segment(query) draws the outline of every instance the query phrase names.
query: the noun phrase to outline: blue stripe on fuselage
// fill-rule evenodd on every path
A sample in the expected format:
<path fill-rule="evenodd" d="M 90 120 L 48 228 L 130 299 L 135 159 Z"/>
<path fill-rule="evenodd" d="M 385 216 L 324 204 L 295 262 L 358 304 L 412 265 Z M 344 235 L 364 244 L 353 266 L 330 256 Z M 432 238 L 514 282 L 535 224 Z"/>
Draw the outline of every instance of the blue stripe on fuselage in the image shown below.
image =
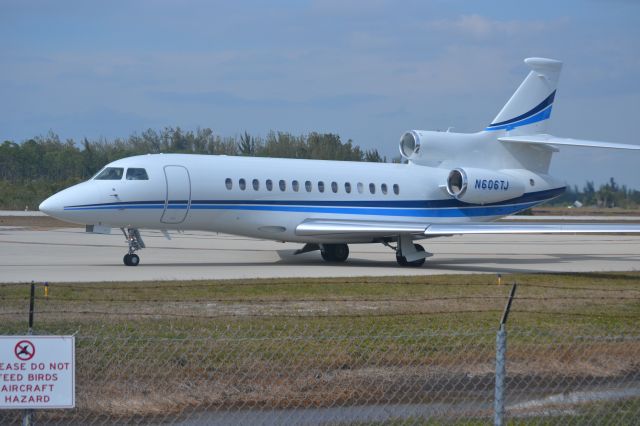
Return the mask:
<path fill-rule="evenodd" d="M 360 208 L 348 207 L 330 208 L 322 207 L 288 206 L 248 205 L 192 205 L 191 210 L 233 210 L 256 211 L 289 212 L 320 213 L 354 215 L 381 216 L 424 217 L 466 217 L 499 216 L 511 214 L 515 212 L 523 210 L 538 204 L 538 202 L 502 206 L 484 207 L 458 208 L 432 208 L 418 209 L 396 208 Z"/>
<path fill-rule="evenodd" d="M 523 210 L 560 195 L 566 189 L 563 187 L 550 190 L 529 193 L 516 198 L 498 203 L 482 205 L 469 204 L 453 199 L 442 200 L 386 201 L 339 201 L 325 200 L 321 201 L 247 200 L 193 200 L 190 204 L 183 200 L 170 202 L 167 209 L 176 210 L 189 208 L 193 210 L 233 210 L 256 211 L 318 213 L 357 215 L 429 217 L 465 217 L 498 216 L 511 214 Z M 147 209 L 165 209 L 165 203 L 161 201 L 142 201 L 140 202 L 124 202 L 84 205 L 67 206 L 64 210 L 71 211 L 104 210 Z"/>
<path fill-rule="evenodd" d="M 258 200 L 254 199 L 250 200 L 235 199 L 221 200 L 191 200 L 191 207 L 198 205 L 254 205 L 287 206 L 336 207 L 375 207 L 398 208 L 454 208 L 481 207 L 477 204 L 471 204 L 451 198 L 440 200 L 387 200 L 369 201 L 363 200 L 286 200 Z M 548 190 L 526 193 L 521 196 L 500 202 L 484 204 L 482 207 L 508 205 L 548 200 L 562 194 L 565 190 L 565 186 Z M 116 202 L 110 203 L 90 204 L 66 206 L 64 210 L 71 210 L 83 208 L 164 208 L 165 201 L 150 201 Z M 185 206 L 188 202 L 185 200 L 168 202 L 170 206 L 179 205 Z"/>

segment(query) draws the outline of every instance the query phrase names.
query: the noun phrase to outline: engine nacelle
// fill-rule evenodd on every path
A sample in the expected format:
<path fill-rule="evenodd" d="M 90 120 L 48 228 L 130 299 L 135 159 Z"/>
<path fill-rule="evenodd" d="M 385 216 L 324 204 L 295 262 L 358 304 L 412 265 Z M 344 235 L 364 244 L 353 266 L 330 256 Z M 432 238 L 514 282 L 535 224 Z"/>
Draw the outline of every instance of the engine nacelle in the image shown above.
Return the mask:
<path fill-rule="evenodd" d="M 458 151 L 467 149 L 475 140 L 475 135 L 471 134 L 467 134 L 444 132 L 417 130 L 412 130 L 404 133 L 401 137 L 399 145 L 399 149 L 402 157 L 414 163 L 425 165 L 436 166 L 446 159 L 450 159 Z"/>
<path fill-rule="evenodd" d="M 404 133 L 401 137 L 399 145 L 400 152 L 402 156 L 406 159 L 410 159 L 417 156 L 420 152 L 421 148 L 421 144 L 420 131 L 411 130 Z"/>
<path fill-rule="evenodd" d="M 525 184 L 521 178 L 507 173 L 483 169 L 473 168 L 455 168 L 449 173 L 446 186 L 447 191 L 450 195 L 463 202 L 474 204 L 488 204 L 507 200 L 518 197 L 524 194 L 525 190 Z"/>

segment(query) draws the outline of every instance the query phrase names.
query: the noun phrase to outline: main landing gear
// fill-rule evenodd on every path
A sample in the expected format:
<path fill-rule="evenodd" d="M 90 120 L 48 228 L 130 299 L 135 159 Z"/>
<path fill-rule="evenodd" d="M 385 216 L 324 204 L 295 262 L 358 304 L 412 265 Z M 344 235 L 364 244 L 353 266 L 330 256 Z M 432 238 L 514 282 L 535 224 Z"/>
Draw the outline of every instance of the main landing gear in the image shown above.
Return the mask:
<path fill-rule="evenodd" d="M 425 262 L 427 258 L 422 258 L 412 261 L 408 261 L 406 257 L 397 252 L 396 255 L 396 259 L 397 263 L 401 266 L 418 267 L 422 266 Z M 415 247 L 416 252 L 426 252 L 423 246 L 419 244 L 414 244 L 414 249 Z"/>
<path fill-rule="evenodd" d="M 430 257 L 434 254 L 426 252 L 423 246 L 419 244 L 414 244 L 411 235 L 398 235 L 397 245 L 394 247 L 387 242 L 382 243 L 396 251 L 396 260 L 399 265 L 405 267 L 420 267 L 424 264 L 427 257 Z"/>
<path fill-rule="evenodd" d="M 137 266 L 140 262 L 140 257 L 134 252 L 136 251 L 145 248 L 145 245 L 141 237 L 139 230 L 135 228 L 120 228 L 124 235 L 126 239 L 128 246 L 128 253 L 123 257 L 123 261 L 126 266 Z"/>
<path fill-rule="evenodd" d="M 306 253 L 319 250 L 323 259 L 327 262 L 334 263 L 341 263 L 346 261 L 349 255 L 349 249 L 347 244 L 329 244 L 307 243 L 304 247 L 294 252 L 295 255 Z"/>
<path fill-rule="evenodd" d="M 347 244 L 322 244 L 320 247 L 322 257 L 326 262 L 339 263 L 346 261 L 349 255 L 349 249 Z"/>
<path fill-rule="evenodd" d="M 425 263 L 425 259 L 433 255 L 425 251 L 424 247 L 419 244 L 414 244 L 413 239 L 411 235 L 401 235 L 397 237 L 397 245 L 392 245 L 390 241 L 382 241 L 383 244 L 395 251 L 397 264 L 404 267 L 420 267 Z M 295 252 L 296 255 L 319 250 L 323 259 L 327 262 L 332 263 L 341 263 L 346 261 L 349 255 L 349 248 L 347 244 L 328 244 L 308 243 L 303 247 Z"/>

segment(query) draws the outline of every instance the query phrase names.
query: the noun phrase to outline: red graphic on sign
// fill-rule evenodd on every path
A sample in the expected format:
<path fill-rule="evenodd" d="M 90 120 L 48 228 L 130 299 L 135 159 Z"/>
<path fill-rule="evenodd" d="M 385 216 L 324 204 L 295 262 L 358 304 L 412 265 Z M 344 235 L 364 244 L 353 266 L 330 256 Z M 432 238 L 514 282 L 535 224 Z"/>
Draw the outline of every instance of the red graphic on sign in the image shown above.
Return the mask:
<path fill-rule="evenodd" d="M 22 361 L 27 361 L 33 358 L 35 354 L 35 346 L 30 341 L 26 340 L 22 340 L 17 343 L 14 349 L 14 354 L 15 352 L 16 357 Z"/>

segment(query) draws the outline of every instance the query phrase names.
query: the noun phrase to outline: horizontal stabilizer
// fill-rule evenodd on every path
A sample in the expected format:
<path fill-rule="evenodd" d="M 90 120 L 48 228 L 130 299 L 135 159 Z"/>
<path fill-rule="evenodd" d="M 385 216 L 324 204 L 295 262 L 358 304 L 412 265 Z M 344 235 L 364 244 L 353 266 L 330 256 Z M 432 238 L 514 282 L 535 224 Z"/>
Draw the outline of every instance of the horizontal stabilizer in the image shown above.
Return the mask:
<path fill-rule="evenodd" d="M 597 148 L 636 150 L 640 150 L 640 145 L 623 144 L 606 142 L 566 138 L 561 138 L 546 134 L 539 134 L 535 135 L 511 136 L 498 137 L 500 142 L 553 146 L 571 146 Z"/>
<path fill-rule="evenodd" d="M 610 234 L 627 233 L 640 234 L 640 225 L 636 224 L 603 224 L 599 223 L 583 224 L 516 224 L 494 223 L 468 223 L 466 224 L 433 224 L 428 226 L 424 233 L 428 237 L 451 235 L 474 234 Z"/>

